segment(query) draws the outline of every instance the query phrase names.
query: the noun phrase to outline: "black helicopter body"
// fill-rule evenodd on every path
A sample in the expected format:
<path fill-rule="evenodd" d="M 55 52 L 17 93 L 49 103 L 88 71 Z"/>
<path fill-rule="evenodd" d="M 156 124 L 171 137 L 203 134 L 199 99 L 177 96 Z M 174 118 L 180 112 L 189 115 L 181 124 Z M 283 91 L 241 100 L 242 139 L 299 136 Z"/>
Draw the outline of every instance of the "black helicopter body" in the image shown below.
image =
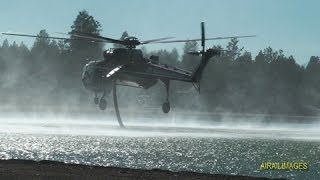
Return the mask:
<path fill-rule="evenodd" d="M 164 83 L 168 91 L 171 80 L 175 80 L 196 83 L 200 81 L 201 75 L 207 61 L 212 57 L 219 54 L 219 51 L 212 49 L 206 50 L 206 57 L 204 61 L 200 62 L 199 66 L 195 72 L 191 72 L 164 64 L 159 64 L 159 57 L 155 56 L 151 56 L 149 59 L 143 57 L 141 49 L 118 48 L 105 51 L 104 54 L 104 60 L 98 61 L 91 61 L 83 68 L 82 81 L 85 88 L 94 92 L 95 92 L 95 103 L 99 105 L 100 109 L 104 110 L 106 108 L 106 104 L 104 97 L 112 91 L 112 85 L 113 81 L 117 85 L 129 86 L 134 87 L 147 89 L 155 85 L 159 80 Z M 167 90 L 167 97 L 162 109 L 164 113 L 168 113 L 170 109 L 169 96 Z M 99 101 L 97 94 L 102 92 L 103 94 Z"/>
<path fill-rule="evenodd" d="M 84 86 L 88 89 L 93 91 L 102 92 L 108 85 L 101 86 L 101 84 L 109 84 L 108 81 L 117 79 L 117 84 L 126 86 L 130 86 L 147 89 L 151 87 L 157 83 L 159 79 L 166 79 L 168 78 L 172 80 L 190 81 L 192 72 L 180 69 L 163 64 L 159 64 L 159 57 L 155 56 L 151 56 L 150 59 L 143 57 L 141 49 L 133 49 L 119 48 L 117 49 L 111 49 L 104 52 L 104 59 L 100 61 L 91 61 L 84 67 L 83 72 L 82 78 Z M 114 74 L 112 70 L 114 70 Z"/>
<path fill-rule="evenodd" d="M 235 36 L 227 37 L 205 38 L 204 24 L 202 21 L 201 26 L 201 39 L 179 40 L 166 40 L 173 37 L 162 38 L 145 41 L 140 41 L 134 37 L 128 37 L 123 40 L 119 40 L 86 33 L 82 32 L 72 33 L 70 38 L 52 37 L 43 37 L 34 35 L 30 35 L 9 33 L 1 33 L 5 35 L 9 35 L 52 39 L 73 40 L 77 40 L 100 43 L 111 43 L 120 44 L 125 48 L 117 48 L 104 51 L 102 60 L 96 61 L 91 61 L 83 67 L 82 82 L 85 88 L 95 93 L 94 103 L 99 104 L 100 110 L 106 110 L 107 104 L 105 97 L 113 91 L 113 98 L 118 121 L 121 127 L 125 127 L 124 126 L 121 120 L 117 101 L 116 90 L 117 85 L 129 86 L 147 89 L 153 86 L 159 81 L 163 82 L 166 87 L 166 99 L 162 106 L 163 113 L 167 113 L 170 111 L 169 92 L 170 81 L 175 80 L 193 83 L 194 87 L 200 92 L 200 82 L 204 69 L 211 58 L 219 55 L 222 50 L 210 48 L 205 50 L 205 40 L 214 40 L 235 38 L 252 37 L 254 36 Z M 155 43 L 171 43 L 186 42 L 189 41 L 201 41 L 202 51 L 190 52 L 188 54 L 202 56 L 201 60 L 195 70 L 192 72 L 163 64 L 159 64 L 159 57 L 154 55 L 148 58 L 144 57 L 142 52 L 140 49 L 136 49 L 136 46 Z M 99 93 L 102 93 L 102 97 L 98 98 Z"/>

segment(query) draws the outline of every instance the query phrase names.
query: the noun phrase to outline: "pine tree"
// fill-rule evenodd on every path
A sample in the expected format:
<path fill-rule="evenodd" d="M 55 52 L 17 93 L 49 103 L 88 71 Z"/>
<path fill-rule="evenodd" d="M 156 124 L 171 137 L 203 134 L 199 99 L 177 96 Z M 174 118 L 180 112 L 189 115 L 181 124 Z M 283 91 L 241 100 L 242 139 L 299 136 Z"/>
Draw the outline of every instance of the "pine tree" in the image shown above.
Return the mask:
<path fill-rule="evenodd" d="M 241 48 L 238 47 L 238 42 L 239 42 L 236 38 L 232 38 L 230 42 L 229 42 L 227 46 L 227 50 L 228 50 L 226 54 L 228 58 L 232 61 L 237 59 L 240 56 L 243 49 L 243 47 Z"/>
<path fill-rule="evenodd" d="M 84 11 L 80 11 L 73 24 L 71 27 L 71 32 L 69 32 L 71 35 L 71 38 L 79 38 L 77 37 L 72 35 L 73 34 L 86 33 L 94 35 L 100 35 L 101 30 L 102 31 L 100 23 L 94 19 L 94 17 L 90 15 L 87 11 L 83 10 Z M 102 56 L 102 52 L 103 44 L 101 43 L 85 41 L 79 41 L 81 40 L 77 41 L 69 41 L 70 47 L 71 52 L 72 50 L 72 54 L 78 58 L 84 59 L 89 58 L 95 58 L 100 57 Z"/>
<path fill-rule="evenodd" d="M 184 51 L 182 57 L 182 63 L 181 61 L 182 68 L 193 71 L 200 62 L 200 58 L 196 56 L 188 54 L 188 52 L 193 51 L 197 51 L 199 50 L 198 45 L 199 44 L 195 41 L 187 41 L 184 46 L 183 51 Z"/>

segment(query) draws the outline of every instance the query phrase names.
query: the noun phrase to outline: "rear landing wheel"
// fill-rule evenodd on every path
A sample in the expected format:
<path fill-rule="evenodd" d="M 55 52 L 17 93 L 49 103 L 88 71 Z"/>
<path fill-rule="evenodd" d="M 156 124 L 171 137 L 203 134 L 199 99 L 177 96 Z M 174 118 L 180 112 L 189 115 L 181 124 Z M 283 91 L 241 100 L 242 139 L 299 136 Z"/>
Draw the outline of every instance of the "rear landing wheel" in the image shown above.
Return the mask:
<path fill-rule="evenodd" d="M 100 98 L 96 97 L 94 99 L 94 104 L 97 104 L 95 105 L 99 104 L 99 99 Z"/>
<path fill-rule="evenodd" d="M 168 113 L 170 110 L 170 103 L 169 102 L 165 102 L 164 104 L 163 102 L 162 109 L 164 113 Z"/>
<path fill-rule="evenodd" d="M 104 99 L 100 99 L 99 106 L 100 110 L 105 110 L 107 106 L 107 101 Z"/>

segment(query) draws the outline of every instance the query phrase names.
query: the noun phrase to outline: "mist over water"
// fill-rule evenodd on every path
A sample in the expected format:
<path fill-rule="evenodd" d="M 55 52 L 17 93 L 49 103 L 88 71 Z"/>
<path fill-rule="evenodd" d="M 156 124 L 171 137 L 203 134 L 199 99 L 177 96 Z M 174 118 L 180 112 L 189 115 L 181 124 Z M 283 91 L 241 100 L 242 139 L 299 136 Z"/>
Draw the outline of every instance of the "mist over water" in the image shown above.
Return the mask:
<path fill-rule="evenodd" d="M 238 138 L 256 138 L 306 140 L 320 140 L 320 123 L 314 119 L 310 120 L 303 120 L 307 123 L 298 123 L 276 120 L 265 122 L 264 117 L 258 116 L 249 116 L 212 114 L 200 113 L 193 116 L 187 113 L 179 112 L 169 114 L 165 114 L 153 112 L 134 113 L 129 111 L 122 112 L 122 119 L 127 128 L 123 129 L 119 127 L 113 111 L 99 112 L 98 110 L 97 113 L 84 115 L 78 114 L 64 114 L 43 112 L 43 113 L 36 112 L 16 113 L 2 113 L 0 120 L 1 127 L 0 132 L 5 133 L 47 134 L 85 135 L 98 136 L 148 137 L 160 136 L 183 137 Z"/>
<path fill-rule="evenodd" d="M 266 123 L 261 116 L 250 116 L 242 117 L 229 114 L 225 115 L 200 113 L 193 116 L 186 112 L 173 111 L 169 114 L 163 114 L 157 111 L 139 113 L 135 111 L 122 111 L 122 117 L 127 128 L 120 129 L 113 111 L 100 112 L 85 114 L 64 114 L 43 112 L 9 113 L 3 113 L 0 119 L 0 159 L 13 159 L 51 160 L 92 165 L 111 166 L 150 169 L 157 168 L 175 171 L 191 171 L 218 174 L 233 174 L 272 177 L 286 177 L 292 179 L 300 179 L 304 177 L 310 177 L 307 179 L 317 179 L 320 174 L 320 138 L 319 123 L 313 119 L 310 123 L 289 123 L 276 120 L 272 123 Z M 259 169 L 262 162 L 268 161 L 279 162 L 287 161 L 291 162 L 298 161 L 307 162 L 310 167 L 308 171 L 268 171 Z"/>
<path fill-rule="evenodd" d="M 187 113 L 179 112 L 169 114 L 165 114 L 153 112 L 134 113 L 129 111 L 122 113 L 122 119 L 126 126 L 126 129 L 120 129 L 113 111 L 99 112 L 98 110 L 97 113 L 84 115 L 78 114 L 64 114 L 43 112 L 43 113 L 36 112 L 16 113 L 2 113 L 0 120 L 1 127 L 0 132 L 9 133 L 46 134 L 90 135 L 97 136 L 121 136 L 130 137 L 134 136 L 138 137 L 162 136 L 209 137 L 251 138 L 291 139 L 320 140 L 320 124 L 315 119 L 306 121 L 308 123 L 299 123 L 280 121 L 276 119 L 271 122 L 265 122 L 264 117 L 251 115 L 246 117 L 242 116 L 200 113 L 201 114 L 191 115 Z"/>

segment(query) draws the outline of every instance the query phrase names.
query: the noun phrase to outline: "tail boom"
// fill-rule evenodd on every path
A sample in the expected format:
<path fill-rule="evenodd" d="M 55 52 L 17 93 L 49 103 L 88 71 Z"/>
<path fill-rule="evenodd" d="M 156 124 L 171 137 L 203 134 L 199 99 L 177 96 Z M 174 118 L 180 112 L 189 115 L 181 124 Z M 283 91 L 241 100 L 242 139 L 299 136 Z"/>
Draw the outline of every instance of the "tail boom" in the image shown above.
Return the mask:
<path fill-rule="evenodd" d="M 209 48 L 211 49 L 208 49 L 204 52 L 202 54 L 202 59 L 195 72 L 193 73 L 192 78 L 192 82 L 197 83 L 202 79 L 202 75 L 204 70 L 208 63 L 211 58 L 215 56 L 219 56 L 220 54 L 220 50 L 216 49 Z"/>

